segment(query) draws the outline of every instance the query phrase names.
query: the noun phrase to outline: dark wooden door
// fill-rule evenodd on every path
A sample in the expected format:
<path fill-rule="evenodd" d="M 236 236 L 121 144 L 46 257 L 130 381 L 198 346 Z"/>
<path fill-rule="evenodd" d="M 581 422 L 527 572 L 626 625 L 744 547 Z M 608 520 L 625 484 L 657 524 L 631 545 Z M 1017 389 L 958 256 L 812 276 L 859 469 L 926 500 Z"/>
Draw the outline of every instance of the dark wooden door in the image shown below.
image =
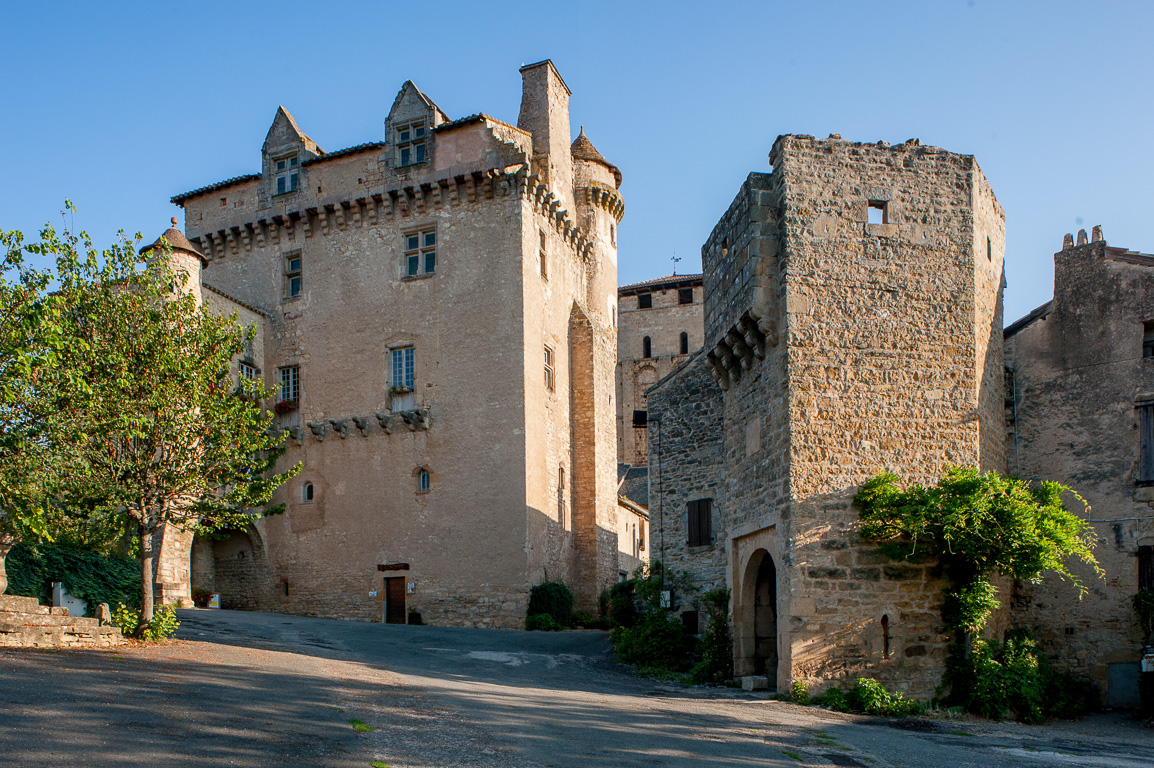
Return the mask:
<path fill-rule="evenodd" d="M 384 579 L 385 585 L 386 609 L 386 623 L 399 624 L 406 624 L 405 587 L 405 577 L 389 577 Z"/>

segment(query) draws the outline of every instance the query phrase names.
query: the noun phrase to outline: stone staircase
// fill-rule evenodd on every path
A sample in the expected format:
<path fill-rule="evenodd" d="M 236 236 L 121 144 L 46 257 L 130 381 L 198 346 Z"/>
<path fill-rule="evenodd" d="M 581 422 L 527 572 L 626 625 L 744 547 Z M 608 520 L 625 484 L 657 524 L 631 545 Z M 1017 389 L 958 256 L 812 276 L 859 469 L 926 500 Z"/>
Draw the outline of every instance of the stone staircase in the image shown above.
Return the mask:
<path fill-rule="evenodd" d="M 0 647 L 63 648 L 88 647 L 108 647 L 118 645 L 124 642 L 120 629 L 113 626 L 100 626 L 97 618 L 70 617 L 66 608 L 49 607 L 40 605 L 36 598 L 0 594 Z"/>

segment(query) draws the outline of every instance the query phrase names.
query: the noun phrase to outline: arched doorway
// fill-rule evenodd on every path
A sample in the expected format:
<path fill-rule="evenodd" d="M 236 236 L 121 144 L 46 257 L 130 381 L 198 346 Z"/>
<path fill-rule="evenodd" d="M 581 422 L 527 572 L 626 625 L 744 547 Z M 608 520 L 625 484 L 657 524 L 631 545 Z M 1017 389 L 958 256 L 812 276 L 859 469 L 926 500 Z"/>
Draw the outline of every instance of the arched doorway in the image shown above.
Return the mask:
<path fill-rule="evenodd" d="M 771 689 L 776 685 L 778 665 L 777 588 L 776 567 L 772 557 L 766 549 L 757 549 L 750 557 L 745 567 L 739 594 L 741 603 L 735 606 L 735 629 L 737 633 L 737 649 L 736 667 L 739 675 L 767 676 Z"/>
<path fill-rule="evenodd" d="M 777 587 L 776 568 L 770 555 L 766 552 L 762 558 L 756 575 L 754 609 L 755 639 L 755 674 L 764 674 L 776 680 L 778 656 L 777 647 Z"/>
<path fill-rule="evenodd" d="M 194 540 L 191 553 L 192 567 L 192 587 L 220 594 L 220 607 L 228 609 L 259 610 L 267 583 L 267 569 L 259 535 L 251 527 L 246 530 L 235 529 L 216 534 L 217 538 L 199 536 Z"/>

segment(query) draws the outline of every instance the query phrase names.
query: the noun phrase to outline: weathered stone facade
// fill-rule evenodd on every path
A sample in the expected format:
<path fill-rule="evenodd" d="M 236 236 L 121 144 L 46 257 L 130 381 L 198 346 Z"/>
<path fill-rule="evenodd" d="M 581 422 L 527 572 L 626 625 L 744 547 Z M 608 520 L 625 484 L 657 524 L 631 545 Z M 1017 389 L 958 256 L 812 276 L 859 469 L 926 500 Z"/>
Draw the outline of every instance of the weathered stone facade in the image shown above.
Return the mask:
<path fill-rule="evenodd" d="M 1008 471 L 1025 479 L 1057 481 L 1070 486 L 1086 499 L 1099 543 L 1094 553 L 1106 574 L 1102 580 L 1080 562 L 1074 567 L 1090 590 L 1082 600 L 1070 584 L 1050 579 L 1039 585 L 1015 584 L 1012 614 L 1017 622 L 1031 627 L 1056 664 L 1096 679 L 1109 705 L 1137 705 L 1137 684 L 1143 639 L 1129 602 L 1139 588 L 1139 552 L 1154 561 L 1154 478 L 1141 464 L 1143 455 L 1154 448 L 1142 431 L 1142 411 L 1154 409 L 1154 349 L 1146 350 L 1154 328 L 1154 256 L 1109 246 L 1096 227 L 1089 243 L 1083 230 L 1076 245 L 1068 234 L 1063 249 L 1055 255 L 1054 299 L 1004 330 L 1008 375 Z M 1081 511 L 1082 504 L 1069 498 L 1068 508 Z"/>
<path fill-rule="evenodd" d="M 258 325 L 260 343 L 244 362 L 270 385 L 282 387 L 280 425 L 290 433 L 285 465 L 300 461 L 304 469 L 276 496 L 288 509 L 222 541 L 196 543 L 190 578 L 238 606 L 339 618 L 382 620 L 389 578 L 403 578 L 405 606 L 440 624 L 513 627 L 521 623 L 530 586 L 548 577 L 573 584 L 580 606 L 594 609 L 599 591 L 617 578 L 620 517 L 615 484 L 616 232 L 624 211 L 618 169 L 600 156 L 583 133 L 571 144 L 567 87 L 550 61 L 523 67 L 523 98 L 517 127 L 481 114 L 452 121 L 409 81 L 401 89 L 386 122 L 386 141 L 325 154 L 281 107 L 262 149 L 262 171 L 178 196 L 191 242 L 208 256 L 205 299 L 250 312 L 242 320 Z"/>
<path fill-rule="evenodd" d="M 646 410 L 646 391 L 702 347 L 703 342 L 702 275 L 675 275 L 620 287 L 618 291 L 617 412 L 618 463 L 644 467 L 648 461 L 648 429 L 633 429 L 634 410 Z"/>
<path fill-rule="evenodd" d="M 752 173 L 702 249 L 705 295 L 705 362 L 722 392 L 722 413 L 709 437 L 688 433 L 688 446 L 673 438 L 662 444 L 673 474 L 685 472 L 684 456 L 719 439 L 723 452 L 712 506 L 733 599 L 736 668 L 740 675 L 767 674 L 781 688 L 798 679 L 819 686 L 865 673 L 907 692 L 926 694 L 939 682 L 949 641 L 939 615 L 941 585 L 926 566 L 885 563 L 856 537 L 857 516 L 849 501 L 859 484 L 879 471 L 892 470 L 911 482 L 933 483 L 950 464 L 1002 470 L 1004 437 L 1001 326 L 1003 214 L 974 159 L 911 141 L 895 146 L 786 135 L 777 140 L 770 155 L 771 173 Z M 709 396 L 701 382 L 700 366 L 688 365 L 651 392 L 650 412 L 668 426 Z M 649 507 L 664 506 L 667 524 L 685 498 L 674 485 Z M 704 558 L 701 580 L 716 581 L 716 558 Z"/>

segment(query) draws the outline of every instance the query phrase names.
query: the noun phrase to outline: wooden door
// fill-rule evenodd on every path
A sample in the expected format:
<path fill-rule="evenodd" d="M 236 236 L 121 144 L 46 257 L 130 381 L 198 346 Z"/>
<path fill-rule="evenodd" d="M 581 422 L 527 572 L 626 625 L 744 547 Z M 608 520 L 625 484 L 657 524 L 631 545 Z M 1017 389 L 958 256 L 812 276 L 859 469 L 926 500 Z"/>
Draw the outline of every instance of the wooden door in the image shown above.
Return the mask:
<path fill-rule="evenodd" d="M 384 579 L 386 603 L 385 609 L 386 623 L 397 624 L 405 624 L 407 619 L 405 600 L 405 577 L 387 577 Z"/>

